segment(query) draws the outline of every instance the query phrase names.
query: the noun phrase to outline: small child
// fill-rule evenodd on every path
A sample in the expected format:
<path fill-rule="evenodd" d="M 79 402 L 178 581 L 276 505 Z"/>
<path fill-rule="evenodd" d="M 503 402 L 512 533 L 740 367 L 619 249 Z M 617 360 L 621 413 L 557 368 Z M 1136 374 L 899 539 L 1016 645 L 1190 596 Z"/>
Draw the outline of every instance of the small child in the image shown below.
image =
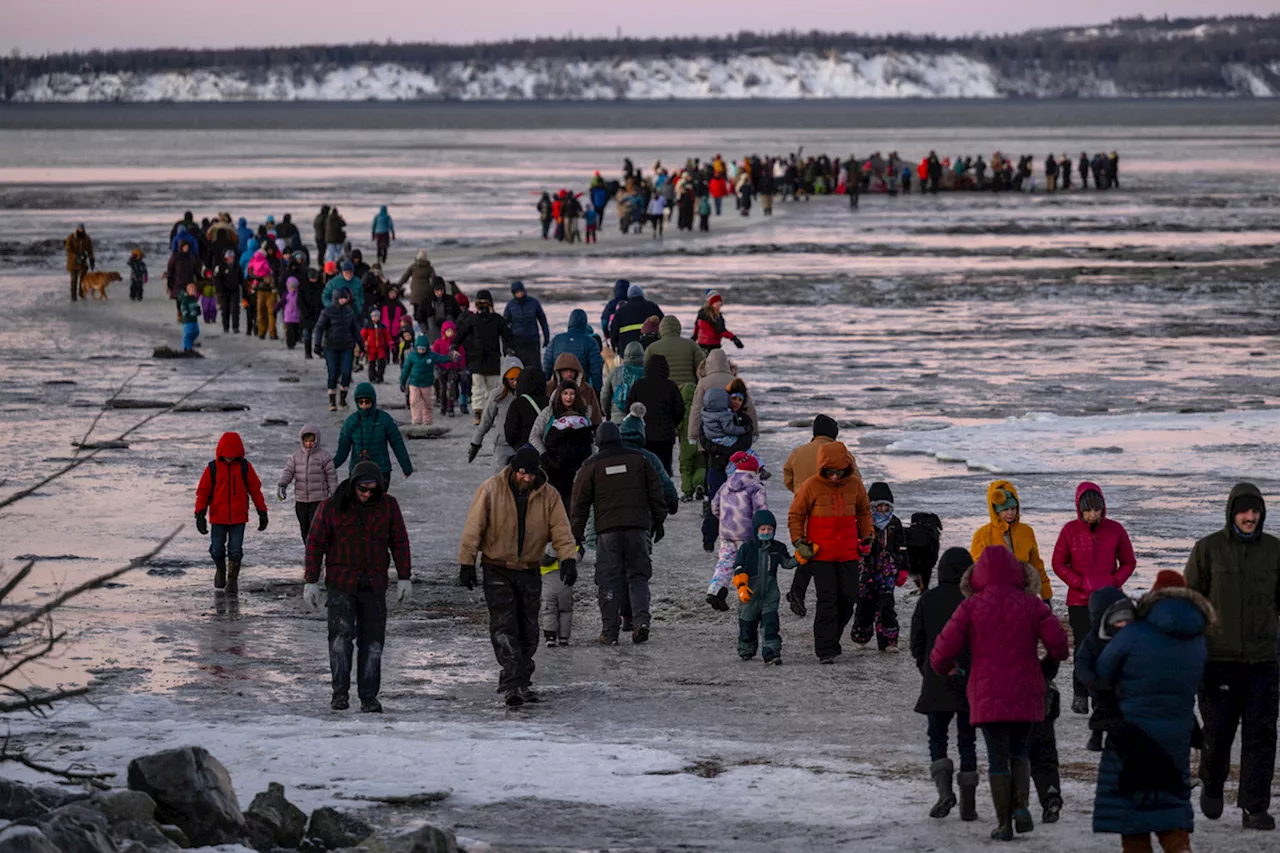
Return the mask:
<path fill-rule="evenodd" d="M 178 317 L 183 330 L 182 349 L 184 353 L 194 352 L 195 343 L 200 334 L 200 325 L 201 311 L 199 303 L 197 286 L 194 282 L 190 282 L 183 293 L 179 294 L 177 301 Z"/>
<path fill-rule="evenodd" d="M 599 213 L 593 207 L 589 206 L 586 210 L 584 215 L 585 225 L 585 243 L 597 243 L 597 232 L 600 219 Z"/>
<path fill-rule="evenodd" d="M 440 337 L 433 343 L 431 348 L 433 353 L 448 356 L 452 352 L 457 353 L 457 358 L 440 364 L 436 377 L 434 387 L 441 414 L 453 418 L 459 400 L 460 374 L 465 368 L 465 352 L 463 348 L 453 345 L 457 335 L 456 325 L 451 321 L 446 319 L 442 324 Z"/>
<path fill-rule="evenodd" d="M 250 279 L 242 268 L 241 279 L 241 302 L 245 314 L 246 336 L 257 336 L 257 318 L 255 289 L 256 281 Z"/>
<path fill-rule="evenodd" d="M 905 583 L 909 575 L 909 562 L 905 548 L 906 538 L 904 527 L 894 512 L 894 497 L 887 483 L 877 482 L 872 484 L 868 492 L 874 528 L 870 553 L 861 562 L 854 620 L 851 635 L 855 648 L 864 649 L 875 634 L 880 652 L 898 653 L 899 624 L 896 613 L 894 590 Z"/>
<path fill-rule="evenodd" d="M 1060 818 L 1063 802 L 1055 724 L 1061 712 L 1061 699 L 1060 692 L 1054 680 L 1059 672 L 1060 662 L 1046 655 L 1040 659 L 1040 669 L 1046 683 L 1044 703 L 1044 719 L 1033 724 L 1029 739 L 1028 754 L 1031 767 L 1031 778 L 1035 786 L 1042 809 L 1042 824 L 1056 823 Z"/>
<path fill-rule="evenodd" d="M 287 348 L 293 350 L 301 337 L 302 320 L 299 287 L 299 281 L 294 277 L 289 277 L 286 282 L 286 292 L 282 311 L 285 330 L 285 340 Z"/>
<path fill-rule="evenodd" d="M 978 529 L 973 536 L 970 549 L 971 555 L 976 563 L 987 546 L 1002 546 L 1008 548 L 1017 560 L 1036 569 L 1041 579 L 1041 598 L 1048 603 L 1052 596 L 1052 587 L 1040 554 L 1033 529 L 1020 519 L 1021 506 L 1016 488 L 1008 480 L 999 480 L 990 484 L 987 493 L 987 505 L 990 522 Z"/>
<path fill-rule="evenodd" d="M 217 297 L 216 288 L 212 279 L 213 271 L 207 268 L 204 273 L 200 302 L 204 323 L 216 323 L 217 315 Z"/>
<path fill-rule="evenodd" d="M 711 202 L 709 194 L 704 194 L 699 197 L 698 205 L 699 227 L 699 232 L 709 232 L 709 221 L 711 213 Z"/>
<path fill-rule="evenodd" d="M 1089 600 L 1090 632 L 1077 649 L 1074 660 L 1075 676 L 1087 689 L 1093 700 L 1094 711 L 1088 723 L 1091 733 L 1087 746 L 1088 751 L 1101 752 L 1103 747 L 1103 733 L 1121 718 L 1114 686 L 1101 681 L 1096 670 L 1097 662 L 1106 646 L 1118 631 L 1136 619 L 1136 609 L 1131 601 L 1121 590 L 1114 587 L 1105 587 L 1092 593 Z"/>
<path fill-rule="evenodd" d="M 233 596 L 238 594 L 238 581 L 243 553 L 243 541 L 250 497 L 257 510 L 259 531 L 265 530 L 268 523 L 267 506 L 261 490 L 261 483 L 253 467 L 245 458 L 244 444 L 237 432 L 226 432 L 218 440 L 215 459 L 207 465 L 197 487 L 195 506 L 196 526 L 201 535 L 210 534 L 210 522 L 212 526 L 210 553 L 215 565 L 214 588 Z"/>
<path fill-rule="evenodd" d="M 322 502 L 334 494 L 338 484 L 338 478 L 332 455 L 319 447 L 320 430 L 312 424 L 305 424 L 300 433 L 301 448 L 290 456 L 278 481 L 277 496 L 283 503 L 287 498 L 287 486 L 296 480 L 295 495 L 295 509 L 303 542 L 307 539 L 313 517 Z"/>
<path fill-rule="evenodd" d="M 131 272 L 130 281 L 130 301 L 143 301 L 143 288 L 149 279 L 147 267 L 144 261 L 145 253 L 141 248 L 133 248 L 128 263 Z"/>
<path fill-rule="evenodd" d="M 392 342 L 388 331 L 381 321 L 381 310 L 377 307 L 370 309 L 368 321 L 362 330 L 362 337 L 364 349 L 368 363 L 368 375 L 370 383 L 383 384 L 386 366 L 390 356 Z"/>
<path fill-rule="evenodd" d="M 768 510 L 767 494 L 758 476 L 759 465 L 755 458 L 742 452 L 732 454 L 730 462 L 735 468 L 725 483 L 711 499 L 711 515 L 718 519 L 719 539 L 717 563 L 706 594 L 706 601 L 715 610 L 728 611 L 727 596 L 729 587 L 733 579 L 735 564 L 740 547 L 754 538 L 758 523 L 754 520 L 757 513 Z"/>
<path fill-rule="evenodd" d="M 411 414 L 412 425 L 433 425 L 433 395 L 435 380 L 435 366 L 452 360 L 450 355 L 440 355 L 432 352 L 426 335 L 418 335 L 414 348 L 406 353 L 401 365 L 400 380 L 400 390 L 408 395 Z"/>
<path fill-rule="evenodd" d="M 392 339 L 396 340 L 404 322 L 408 321 L 411 329 L 412 321 L 405 306 L 400 297 L 400 288 L 395 285 L 390 285 L 387 290 L 387 295 L 382 301 L 382 322 Z M 392 357 L 394 362 L 396 354 L 395 348 L 393 348 Z"/>
<path fill-rule="evenodd" d="M 560 565 L 552 545 L 548 544 L 546 552 L 539 563 L 542 580 L 541 603 L 541 625 L 547 647 L 566 646 L 570 645 L 574 601 L 572 587 L 564 584 L 559 571 Z"/>
<path fill-rule="evenodd" d="M 733 583 L 740 599 L 738 652 L 741 661 L 753 660 L 759 643 L 765 665 L 781 665 L 782 642 L 779 629 L 780 591 L 777 576 L 778 568 L 793 569 L 799 564 L 783 544 L 775 540 L 776 519 L 768 509 L 760 509 L 752 515 L 753 537 L 738 548 L 733 565 Z"/>

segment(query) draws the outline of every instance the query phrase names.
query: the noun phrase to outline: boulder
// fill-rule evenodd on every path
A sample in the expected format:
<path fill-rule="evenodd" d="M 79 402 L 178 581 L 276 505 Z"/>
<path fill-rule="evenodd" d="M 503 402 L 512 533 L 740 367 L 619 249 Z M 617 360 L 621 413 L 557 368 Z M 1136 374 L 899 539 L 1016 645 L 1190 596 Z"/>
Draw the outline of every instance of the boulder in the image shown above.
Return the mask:
<path fill-rule="evenodd" d="M 306 834 L 309 848 L 321 850 L 333 850 L 345 847 L 353 847 L 373 835 L 373 828 L 358 818 L 330 807 L 317 808 L 312 814 Z"/>
<path fill-rule="evenodd" d="M 132 844 L 139 844 L 153 853 L 178 853 L 182 848 L 163 833 L 158 825 L 151 821 L 142 822 L 131 820 L 124 820 L 114 824 L 111 829 L 112 836 L 120 845 L 122 850 Z"/>
<path fill-rule="evenodd" d="M 389 846 L 394 853 L 458 853 L 455 833 L 451 830 L 442 829 L 429 825 L 424 825 L 418 828 L 397 836 L 389 840 Z"/>
<path fill-rule="evenodd" d="M 257 850 L 268 850 L 276 847 L 287 848 L 296 848 L 303 838 L 307 825 L 307 814 L 286 799 L 284 786 L 275 782 L 269 782 L 267 790 L 255 796 L 244 816 L 250 830 L 250 839 Z"/>
<path fill-rule="evenodd" d="M 74 803 L 54 810 L 39 820 L 39 827 L 49 841 L 63 853 L 117 853 L 116 844 L 109 834 L 107 818 L 101 813 L 84 805 Z"/>
<path fill-rule="evenodd" d="M 0 853 L 61 853 L 39 828 L 27 825 L 11 825 L 0 831 Z"/>
<path fill-rule="evenodd" d="M 112 825 L 126 820 L 141 823 L 150 823 L 155 820 L 156 802 L 148 795 L 140 791 L 124 789 L 115 789 L 94 794 L 87 804 L 102 813 Z"/>
<path fill-rule="evenodd" d="M 11 780 L 0 778 L 0 819 L 14 821 L 24 819 L 37 819 L 55 809 L 76 801 L 85 799 L 87 795 L 70 793 L 46 786 L 34 786 Z"/>
<path fill-rule="evenodd" d="M 177 825 L 195 847 L 239 842 L 247 838 L 248 831 L 229 774 L 223 765 L 201 747 L 184 747 L 134 759 L 128 766 L 128 788 L 149 794 L 156 803 L 156 821 Z"/>
<path fill-rule="evenodd" d="M 180 848 L 190 848 L 191 844 L 188 838 L 181 828 L 172 824 L 160 824 L 158 827 L 161 833 Z"/>

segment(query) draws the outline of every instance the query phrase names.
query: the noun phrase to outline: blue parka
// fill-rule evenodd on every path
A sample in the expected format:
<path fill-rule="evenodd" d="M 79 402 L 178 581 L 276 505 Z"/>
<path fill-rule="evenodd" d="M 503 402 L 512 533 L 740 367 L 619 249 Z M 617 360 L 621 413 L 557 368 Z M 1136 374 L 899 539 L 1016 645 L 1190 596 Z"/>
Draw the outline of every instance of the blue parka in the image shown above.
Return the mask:
<path fill-rule="evenodd" d="M 254 235 L 253 230 L 248 227 L 246 218 L 242 217 L 238 219 L 236 231 L 237 239 L 237 245 L 242 248 L 247 247 L 249 241 Z"/>
<path fill-rule="evenodd" d="M 392 468 L 388 447 L 394 453 L 404 474 L 408 477 L 414 470 L 397 423 L 390 414 L 377 408 L 377 395 L 373 385 L 363 381 L 355 389 L 354 397 L 357 402 L 362 399 L 372 399 L 375 405 L 367 410 L 358 409 L 348 416 L 341 429 L 334 459 L 335 466 L 339 466 L 350 457 L 349 471 L 353 471 L 357 464 L 366 460 L 374 462 L 388 479 Z"/>
<path fill-rule="evenodd" d="M 613 296 L 606 305 L 601 316 L 601 334 L 605 336 L 610 326 L 613 315 L 620 303 L 625 303 L 630 286 L 629 280 L 620 279 L 615 281 Z"/>
<path fill-rule="evenodd" d="M 540 302 L 530 295 L 526 294 L 523 299 L 512 298 L 507 304 L 503 315 L 509 326 L 513 338 L 537 341 L 541 329 L 541 338 L 544 346 L 550 343 L 550 332 L 546 317 Z M 512 284 L 512 294 L 524 288 L 518 281 Z"/>
<path fill-rule="evenodd" d="M 372 222 L 371 233 L 375 235 L 387 233 L 387 234 L 394 233 L 395 229 L 392 219 L 389 214 L 386 206 L 381 206 L 378 213 L 374 218 Z"/>
<path fill-rule="evenodd" d="M 586 312 L 581 309 L 574 309 L 569 316 L 567 331 L 556 335 L 542 353 L 542 366 L 544 374 L 548 376 L 553 375 L 553 367 L 556 360 L 561 354 L 568 353 L 576 356 L 586 372 L 587 381 L 598 393 L 603 379 L 603 359 L 599 345 L 595 340 L 588 325 Z"/>

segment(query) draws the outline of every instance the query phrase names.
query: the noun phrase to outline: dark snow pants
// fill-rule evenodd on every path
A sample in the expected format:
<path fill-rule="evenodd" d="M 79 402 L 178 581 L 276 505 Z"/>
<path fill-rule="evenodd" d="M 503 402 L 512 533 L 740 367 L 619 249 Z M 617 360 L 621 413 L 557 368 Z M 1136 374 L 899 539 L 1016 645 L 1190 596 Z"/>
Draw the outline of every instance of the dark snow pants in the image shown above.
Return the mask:
<path fill-rule="evenodd" d="M 814 647 L 817 658 L 833 657 L 841 653 L 840 640 L 854 613 L 859 562 L 828 562 L 810 561 L 807 565 L 813 579 L 817 598 L 814 613 Z"/>
<path fill-rule="evenodd" d="M 541 605 L 541 574 L 537 569 L 527 570 L 510 569 L 482 564 L 484 596 L 488 607 L 490 635 L 496 659 L 501 669 L 498 692 L 530 686 L 535 667 L 534 657 L 539 645 L 539 616 Z"/>
<path fill-rule="evenodd" d="M 321 503 L 319 500 L 315 502 L 296 502 L 295 507 L 296 515 L 300 526 L 300 530 L 303 541 L 306 542 L 314 516 Z"/>
<path fill-rule="evenodd" d="M 780 657 L 782 642 L 780 634 L 779 613 L 777 609 L 761 611 L 756 619 L 747 619 L 739 618 L 739 629 L 738 652 L 743 659 L 752 659 L 759 646 L 765 662 Z"/>
<path fill-rule="evenodd" d="M 510 346 L 514 354 L 524 365 L 541 365 L 541 355 L 540 338 L 515 338 Z"/>
<path fill-rule="evenodd" d="M 1091 622 L 1088 605 L 1070 605 L 1068 609 L 1068 619 L 1073 639 L 1073 661 L 1074 655 L 1091 631 Z M 1088 696 L 1088 685 L 1083 684 L 1077 675 L 1073 675 L 1073 698 Z"/>
<path fill-rule="evenodd" d="M 652 576 L 652 565 L 649 552 L 649 532 L 638 528 L 623 528 L 597 533 L 596 548 L 597 553 L 594 580 L 598 588 L 598 600 L 602 622 L 602 635 L 609 639 L 616 639 L 619 633 L 624 602 L 630 602 L 634 627 L 649 626 L 651 617 L 649 580 Z"/>
<path fill-rule="evenodd" d="M 385 640 L 387 610 L 384 593 L 373 590 L 366 582 L 353 594 L 330 587 L 327 592 L 329 651 L 333 694 L 347 697 L 350 687 L 353 658 L 353 644 L 358 644 L 356 663 L 357 694 L 361 700 L 375 699 L 380 689 L 382 652 Z"/>
<path fill-rule="evenodd" d="M 1280 705 L 1280 668 L 1275 662 L 1255 664 L 1210 661 L 1206 665 L 1199 695 L 1199 706 L 1203 721 L 1204 746 L 1200 764 L 1200 777 L 1210 795 L 1220 796 L 1230 768 L 1231 750 L 1238 726 L 1242 730 L 1241 763 L 1237 802 L 1240 807 L 1250 813 L 1268 810 L 1276 759 L 1278 709 Z"/>
<path fill-rule="evenodd" d="M 1032 726 L 1031 722 L 997 722 L 981 724 L 981 728 L 987 748 L 988 760 L 988 773 L 994 775 L 1010 775 L 1012 761 L 1027 758 Z"/>
<path fill-rule="evenodd" d="M 956 738 L 960 761 L 960 772 L 977 772 L 976 741 L 976 729 L 970 724 L 968 709 L 956 712 L 931 712 L 927 714 L 928 723 L 927 727 L 931 762 L 948 758 L 948 743 L 950 723 L 954 717 L 956 723 Z"/>

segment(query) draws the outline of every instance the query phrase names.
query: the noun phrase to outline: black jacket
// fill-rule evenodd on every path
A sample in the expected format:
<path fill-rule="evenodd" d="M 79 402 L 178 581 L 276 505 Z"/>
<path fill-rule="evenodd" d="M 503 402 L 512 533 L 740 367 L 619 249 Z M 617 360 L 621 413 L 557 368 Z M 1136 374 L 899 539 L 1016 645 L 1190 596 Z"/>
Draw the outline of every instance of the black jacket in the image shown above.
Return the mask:
<path fill-rule="evenodd" d="M 584 463 L 575 479 L 570 506 L 570 522 L 575 538 L 583 542 L 588 516 L 593 508 L 596 533 L 624 529 L 651 530 L 662 524 L 667 516 L 661 481 L 648 458 L 635 450 L 616 443 L 606 445 Z"/>
<path fill-rule="evenodd" d="M 486 313 L 470 313 L 464 317 L 459 325 L 455 347 L 465 347 L 469 369 L 472 373 L 486 376 L 497 376 L 500 372 L 500 364 L 503 353 L 503 342 L 510 346 L 511 340 L 510 330 L 502 316 L 491 311 Z"/>
<path fill-rule="evenodd" d="M 313 347 L 318 350 L 325 348 L 337 350 L 352 350 L 360 343 L 360 329 L 354 313 L 350 305 L 342 306 L 335 304 L 324 308 L 315 326 L 313 336 Z"/>
<path fill-rule="evenodd" d="M 916 713 L 951 712 L 967 710 L 966 688 L 971 659 L 967 651 L 956 661 L 961 674 L 946 676 L 937 674 L 930 665 L 929 659 L 936 641 L 953 614 L 964 600 L 960 582 L 965 572 L 973 563 L 968 551 L 961 548 L 951 548 L 944 554 L 938 566 L 938 586 L 925 592 L 919 600 L 911 621 L 910 638 L 911 653 L 922 675 L 922 687 L 915 709 Z"/>
<path fill-rule="evenodd" d="M 528 442 L 530 431 L 539 414 L 549 405 L 549 400 L 545 392 L 545 376 L 538 366 L 523 369 L 517 381 L 516 395 L 508 409 L 503 427 L 505 440 L 513 448 L 518 449 Z"/>
<path fill-rule="evenodd" d="M 653 355 L 646 364 L 644 376 L 633 383 L 626 402 L 628 407 L 635 402 L 640 402 L 647 409 L 644 417 L 647 440 L 655 442 L 675 442 L 679 425 L 685 416 L 685 407 L 679 387 L 668 378 L 669 370 L 666 358 L 661 355 Z"/>
<path fill-rule="evenodd" d="M 618 307 L 613 316 L 608 333 L 609 338 L 613 345 L 614 351 L 620 354 L 624 352 L 627 344 L 634 341 L 639 341 L 644 321 L 651 316 L 664 317 L 663 312 L 656 304 L 644 298 L 629 299 Z"/>
<path fill-rule="evenodd" d="M 312 281 L 304 276 L 300 284 L 298 302 L 303 326 L 314 326 L 324 308 L 322 298 L 324 282 L 319 280 Z"/>
<path fill-rule="evenodd" d="M 213 283 L 218 294 L 228 296 L 237 300 L 241 298 L 244 281 L 239 265 L 234 261 L 223 261 L 215 267 L 213 277 Z"/>

